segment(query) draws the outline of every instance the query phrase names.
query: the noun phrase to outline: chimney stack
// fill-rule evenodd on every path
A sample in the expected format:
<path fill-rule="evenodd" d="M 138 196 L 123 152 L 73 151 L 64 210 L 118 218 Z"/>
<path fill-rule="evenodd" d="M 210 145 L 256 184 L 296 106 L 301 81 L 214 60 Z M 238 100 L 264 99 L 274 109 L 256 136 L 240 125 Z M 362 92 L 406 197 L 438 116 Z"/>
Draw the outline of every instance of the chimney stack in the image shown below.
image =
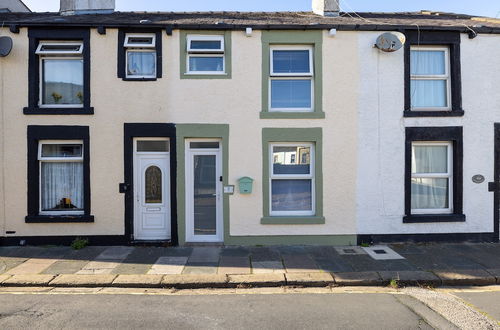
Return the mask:
<path fill-rule="evenodd" d="M 339 2 L 341 0 L 312 0 L 312 8 L 314 13 L 320 15 L 324 16 L 333 17 L 339 16 L 340 9 Z"/>
<path fill-rule="evenodd" d="M 60 15 L 70 15 L 93 14 L 106 14 L 114 12 L 115 8 L 115 0 L 60 0 Z"/>

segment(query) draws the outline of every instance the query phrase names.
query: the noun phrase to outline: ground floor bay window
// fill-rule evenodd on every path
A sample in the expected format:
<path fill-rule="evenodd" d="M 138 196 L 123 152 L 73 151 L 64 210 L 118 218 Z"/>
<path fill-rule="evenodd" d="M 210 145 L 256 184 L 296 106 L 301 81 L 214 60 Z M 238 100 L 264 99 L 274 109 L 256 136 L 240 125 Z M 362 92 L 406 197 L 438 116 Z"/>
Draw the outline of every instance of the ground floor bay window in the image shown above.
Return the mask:
<path fill-rule="evenodd" d="M 90 214 L 90 201 L 89 128 L 82 126 L 28 126 L 28 214 L 25 222 L 93 222 L 94 218 Z"/>
<path fill-rule="evenodd" d="M 408 127 L 406 131 L 406 172 L 405 205 L 406 215 L 403 220 L 410 223 L 419 222 L 438 222 L 465 221 L 465 217 L 462 213 L 462 161 L 463 157 L 462 136 L 462 127 Z"/>

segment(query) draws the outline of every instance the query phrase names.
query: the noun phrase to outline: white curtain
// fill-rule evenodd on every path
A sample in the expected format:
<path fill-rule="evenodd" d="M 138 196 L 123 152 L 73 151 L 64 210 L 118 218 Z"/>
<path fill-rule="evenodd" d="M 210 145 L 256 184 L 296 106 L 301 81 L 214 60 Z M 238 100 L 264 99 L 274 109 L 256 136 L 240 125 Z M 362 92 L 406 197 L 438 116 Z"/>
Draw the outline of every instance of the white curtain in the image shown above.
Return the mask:
<path fill-rule="evenodd" d="M 411 51 L 411 74 L 413 78 L 411 82 L 411 95 L 412 107 L 416 108 L 435 107 L 447 107 L 447 83 L 446 78 L 434 80 L 422 80 L 414 76 L 445 75 L 446 73 L 446 67 L 445 63 L 446 57 L 444 51 Z"/>
<path fill-rule="evenodd" d="M 448 199 L 449 193 L 449 178 L 439 178 L 420 177 L 416 178 L 412 178 L 411 187 L 411 207 L 414 209 L 442 209 L 450 207 Z M 425 175 L 427 173 L 448 173 L 447 146 L 414 146 L 412 158 L 412 173 L 417 173 Z"/>
<path fill-rule="evenodd" d="M 41 198 L 42 210 L 46 211 L 53 210 L 57 210 L 61 209 L 59 206 L 62 198 L 70 198 L 73 209 L 63 209 L 65 210 L 74 210 L 83 209 L 83 194 L 84 190 L 83 185 L 83 162 L 42 162 L 41 171 Z"/>
<path fill-rule="evenodd" d="M 151 52 L 128 52 L 128 75 L 142 75 L 151 76 L 156 74 L 155 61 L 155 53 Z"/>

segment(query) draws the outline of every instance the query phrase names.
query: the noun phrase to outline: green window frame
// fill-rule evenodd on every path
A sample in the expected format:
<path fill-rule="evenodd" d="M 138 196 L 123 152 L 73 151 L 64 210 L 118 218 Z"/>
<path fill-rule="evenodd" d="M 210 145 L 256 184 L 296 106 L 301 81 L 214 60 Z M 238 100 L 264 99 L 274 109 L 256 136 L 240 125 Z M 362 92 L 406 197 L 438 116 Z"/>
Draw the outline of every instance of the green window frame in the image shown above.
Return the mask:
<path fill-rule="evenodd" d="M 323 192 L 322 153 L 323 148 L 322 135 L 322 128 L 262 128 L 263 176 L 262 182 L 263 196 L 263 216 L 261 219 L 261 224 L 324 224 L 325 220 L 323 213 Z M 270 209 L 270 148 L 273 143 L 288 143 L 310 143 L 314 144 L 315 157 L 314 162 L 314 172 L 315 214 L 311 216 L 270 216 Z"/>
<path fill-rule="evenodd" d="M 322 71 L 322 50 L 323 30 L 315 31 L 262 31 L 262 110 L 260 113 L 260 119 L 321 119 L 326 117 L 322 105 L 322 88 L 323 84 Z M 270 62 L 271 58 L 270 53 L 271 46 L 283 46 L 281 45 L 302 46 L 313 46 L 313 66 L 314 70 L 313 79 L 314 90 L 313 97 L 313 111 L 303 112 L 271 112 L 269 108 L 269 102 L 270 94 L 269 90 L 270 78 Z"/>
<path fill-rule="evenodd" d="M 180 79 L 231 79 L 232 75 L 232 55 L 231 32 L 230 30 L 225 31 L 209 30 L 205 30 L 201 31 L 197 30 L 180 30 Z M 187 38 L 189 35 L 208 36 L 206 35 L 220 36 L 224 36 L 224 63 L 225 73 L 221 74 L 201 74 L 187 73 L 187 59 L 188 55 L 187 46 Z"/>

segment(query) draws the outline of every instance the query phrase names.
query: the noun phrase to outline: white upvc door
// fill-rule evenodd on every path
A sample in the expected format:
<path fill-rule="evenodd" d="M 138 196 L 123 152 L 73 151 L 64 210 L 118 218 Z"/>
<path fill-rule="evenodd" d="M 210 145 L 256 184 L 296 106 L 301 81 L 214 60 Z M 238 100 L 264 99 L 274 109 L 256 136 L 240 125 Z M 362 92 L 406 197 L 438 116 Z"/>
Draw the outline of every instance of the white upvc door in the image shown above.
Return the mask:
<path fill-rule="evenodd" d="M 186 235 L 186 242 L 223 242 L 223 221 L 222 192 L 223 188 L 222 184 L 222 160 L 221 141 L 214 139 L 186 139 Z"/>
<path fill-rule="evenodd" d="M 161 148 L 157 150 L 153 148 L 147 151 L 137 151 L 142 149 L 137 147 L 138 142 L 142 144 L 152 142 L 152 146 L 160 141 L 167 141 L 169 140 L 157 138 L 153 139 L 140 138 L 134 140 L 134 240 L 171 240 L 171 232 L 170 177 L 169 165 L 170 163 L 170 155 L 167 149 Z"/>

